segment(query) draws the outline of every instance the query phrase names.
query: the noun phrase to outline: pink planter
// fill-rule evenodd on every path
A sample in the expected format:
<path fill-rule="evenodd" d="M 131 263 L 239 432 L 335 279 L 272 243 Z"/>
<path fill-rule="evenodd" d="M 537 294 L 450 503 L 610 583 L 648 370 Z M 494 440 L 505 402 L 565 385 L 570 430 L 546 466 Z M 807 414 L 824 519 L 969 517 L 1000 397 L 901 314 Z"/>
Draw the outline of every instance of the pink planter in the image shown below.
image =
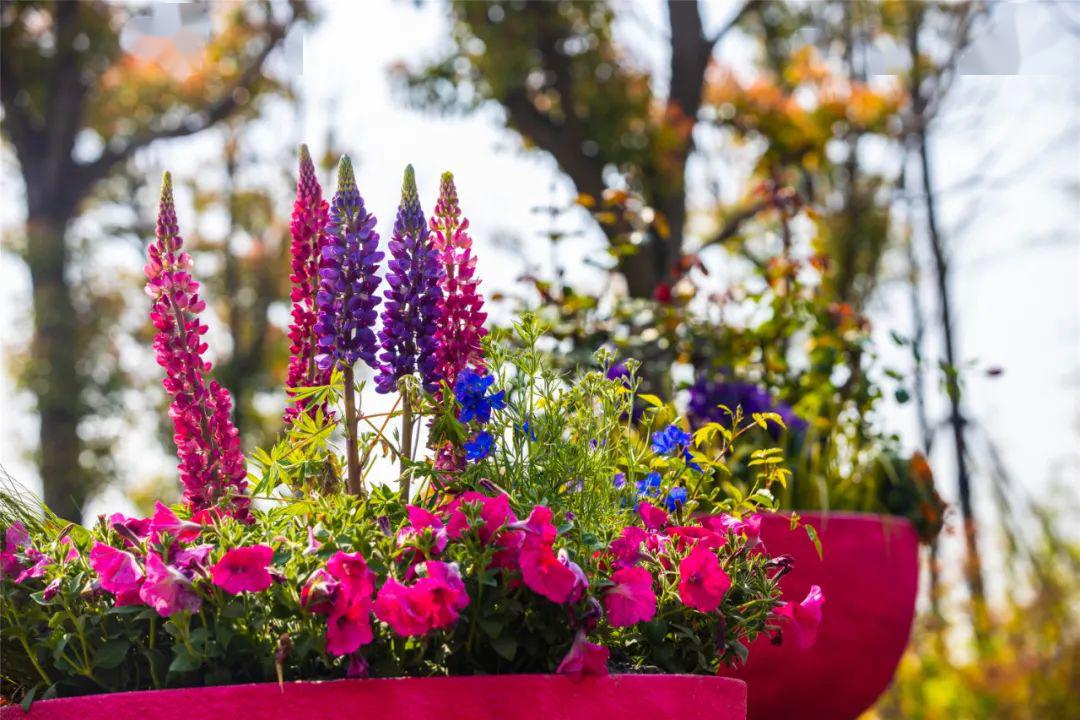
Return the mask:
<path fill-rule="evenodd" d="M 718 677 L 675 675 L 617 675 L 603 678 L 544 675 L 483 676 L 355 680 L 287 683 L 283 689 L 272 683 L 121 693 L 57 699 L 35 703 L 28 714 L 11 705 L 0 710 L 2 720 L 27 717 L 37 720 L 125 720 L 132 717 L 148 720 L 219 720 L 239 717 L 245 720 L 356 720 L 366 718 L 401 718 L 409 720 L 520 720 L 539 718 L 546 720 L 593 720 L 600 717 L 622 720 L 656 720 L 669 717 L 685 720 L 744 720 L 746 716 L 746 687 L 742 682 Z"/>
<path fill-rule="evenodd" d="M 784 599 L 799 602 L 812 584 L 820 585 L 825 596 L 822 624 L 815 645 L 803 652 L 790 641 L 776 647 L 763 637 L 752 644 L 746 667 L 723 674 L 747 681 L 749 720 L 814 719 L 851 720 L 870 707 L 889 684 L 906 645 L 913 620 L 918 579 L 918 538 L 911 524 L 902 518 L 864 514 L 807 512 L 800 516 L 820 533 L 825 557 L 820 560 L 803 527 L 791 532 L 788 517 L 780 515 L 765 516 L 761 534 L 770 555 L 788 554 L 795 558 L 795 569 L 781 581 Z"/>

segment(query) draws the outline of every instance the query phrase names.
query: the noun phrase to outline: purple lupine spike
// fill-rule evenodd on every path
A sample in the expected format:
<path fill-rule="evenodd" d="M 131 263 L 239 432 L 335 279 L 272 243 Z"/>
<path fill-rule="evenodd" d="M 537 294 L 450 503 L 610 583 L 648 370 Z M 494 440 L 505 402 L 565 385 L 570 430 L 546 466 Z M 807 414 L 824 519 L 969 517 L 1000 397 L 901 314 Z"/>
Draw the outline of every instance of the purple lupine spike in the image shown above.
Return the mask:
<path fill-rule="evenodd" d="M 381 299 L 375 294 L 381 279 L 376 275 L 378 263 L 385 257 L 378 249 L 379 236 L 375 231 L 376 217 L 367 211 L 357 188 L 350 159 L 344 155 L 339 162 L 337 190 L 331 202 L 326 244 L 322 246 L 319 270 L 319 288 L 316 298 L 318 313 L 315 329 L 318 339 L 318 353 L 315 357 L 316 366 L 327 373 L 337 366 L 350 368 L 360 359 L 376 370 L 376 338 L 372 329 L 377 317 L 376 308 Z"/>
<path fill-rule="evenodd" d="M 439 285 L 442 273 L 438 253 L 429 241 L 426 223 L 417 193 L 413 168 L 410 164 L 405 168 L 401 199 L 389 248 L 392 256 L 388 264 L 386 300 L 382 315 L 382 328 L 379 335 L 382 346 L 380 371 L 375 380 L 377 392 L 388 393 L 395 390 L 399 379 L 417 371 L 426 390 L 433 392 L 438 388 L 440 379 L 436 365 L 436 328 L 439 318 L 439 305 L 442 295 Z"/>
<path fill-rule="evenodd" d="M 314 360 L 317 350 L 317 337 L 315 330 L 317 315 L 316 296 L 319 284 L 319 265 L 322 248 L 327 242 L 328 203 L 324 199 L 307 146 L 301 144 L 298 182 L 290 225 L 291 237 L 291 280 L 292 320 L 289 328 L 290 354 L 287 382 L 287 388 L 293 388 L 328 384 L 330 380 L 329 369 L 319 367 Z M 308 399 L 297 399 L 284 413 L 284 421 L 289 424 L 307 405 Z"/>
<path fill-rule="evenodd" d="M 208 346 L 201 338 L 209 328 L 200 321 L 199 314 L 205 307 L 205 301 L 199 297 L 199 284 L 190 276 L 191 257 L 183 251 L 174 204 L 170 174 L 164 173 L 155 240 L 148 248 L 148 262 L 144 268 L 147 279 L 146 292 L 153 300 L 150 318 L 157 331 L 153 344 L 158 364 L 165 370 L 164 388 L 172 398 L 169 413 L 173 423 L 184 501 L 194 512 L 217 505 L 238 518 L 247 518 L 250 499 L 243 494 L 246 487 L 246 469 L 237 430 L 231 419 L 232 402 L 228 392 L 214 381 L 206 382 L 212 364 L 202 358 Z"/>
<path fill-rule="evenodd" d="M 469 366 L 482 368 L 484 364 L 481 341 L 487 332 L 483 325 L 487 316 L 483 309 L 483 298 L 477 291 L 479 280 L 475 278 L 476 257 L 472 255 L 472 240 L 468 233 L 469 221 L 462 216 L 452 172 L 442 174 L 439 197 L 430 222 L 431 240 L 438 253 L 443 272 L 441 283 L 442 297 L 439 305 L 440 317 L 436 333 L 436 372 L 452 387 L 460 371 Z"/>

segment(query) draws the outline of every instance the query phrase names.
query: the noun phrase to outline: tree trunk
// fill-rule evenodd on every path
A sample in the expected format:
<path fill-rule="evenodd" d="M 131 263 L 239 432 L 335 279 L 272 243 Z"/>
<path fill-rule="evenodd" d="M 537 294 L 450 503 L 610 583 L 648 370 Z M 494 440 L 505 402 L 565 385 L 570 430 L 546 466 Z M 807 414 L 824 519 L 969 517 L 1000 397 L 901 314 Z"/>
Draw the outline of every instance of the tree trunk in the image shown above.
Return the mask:
<path fill-rule="evenodd" d="M 59 517 L 80 522 L 90 491 L 87 473 L 80 464 L 82 441 L 78 433 L 79 422 L 84 417 L 83 392 L 85 381 L 78 365 L 78 323 L 70 287 L 65 280 L 69 257 L 64 238 L 71 214 L 60 212 L 45 213 L 32 208 L 27 224 L 27 260 L 33 285 L 34 335 L 32 347 L 33 367 L 32 390 L 36 396 L 40 420 L 40 471 L 45 502 Z"/>

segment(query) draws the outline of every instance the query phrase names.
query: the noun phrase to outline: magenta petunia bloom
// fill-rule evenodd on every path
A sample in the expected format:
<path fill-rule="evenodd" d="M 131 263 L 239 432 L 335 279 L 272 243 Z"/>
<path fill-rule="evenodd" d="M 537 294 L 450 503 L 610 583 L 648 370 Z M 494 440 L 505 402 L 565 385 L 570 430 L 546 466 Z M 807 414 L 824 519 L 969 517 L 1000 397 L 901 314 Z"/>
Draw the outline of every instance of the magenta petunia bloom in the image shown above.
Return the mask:
<path fill-rule="evenodd" d="M 274 553 L 271 547 L 261 544 L 230 549 L 211 569 L 212 582 L 230 594 L 235 595 L 245 592 L 259 592 L 269 587 L 273 580 L 268 568 Z"/>
<path fill-rule="evenodd" d="M 519 563 L 523 581 L 530 589 L 556 603 L 563 603 L 571 602 L 575 593 L 580 597 L 579 587 L 580 579 L 568 565 L 561 562 L 551 547 L 547 545 L 532 545 L 527 541 L 519 556 Z"/>
<path fill-rule="evenodd" d="M 608 675 L 607 664 L 609 656 L 609 649 L 587 641 L 584 632 L 579 631 L 569 651 L 557 668 L 556 672 L 562 674 L 604 676 Z"/>
<path fill-rule="evenodd" d="M 431 629 L 439 629 L 449 627 L 457 621 L 460 611 L 468 605 L 469 598 L 456 564 L 429 561 L 422 567 L 427 574 L 415 583 L 413 591 L 421 593 Z"/>
<path fill-rule="evenodd" d="M 460 611 L 468 605 L 469 598 L 456 565 L 431 561 L 418 566 L 418 570 L 426 574 L 409 587 L 392 579 L 387 581 L 378 593 L 374 608 L 376 617 L 385 622 L 398 634 L 406 637 L 423 635 L 432 630 L 449 627 L 457 621 Z"/>
<path fill-rule="evenodd" d="M 434 545 L 433 549 L 435 553 L 441 553 L 446 547 L 448 543 L 448 534 L 441 519 L 433 513 L 425 509 L 411 505 L 406 506 L 409 524 L 398 531 L 397 540 L 400 545 L 411 539 L 422 535 L 424 530 L 429 529 L 434 540 Z"/>
<path fill-rule="evenodd" d="M 202 530 L 201 525 L 193 522 L 180 520 L 176 514 L 161 501 L 156 501 L 155 506 L 155 511 L 150 523 L 150 532 L 155 542 L 160 542 L 160 533 L 168 533 L 181 542 L 191 542 L 198 538 Z"/>
<path fill-rule="evenodd" d="M 313 573 L 301 589 L 300 596 L 300 606 L 310 612 L 318 614 L 329 615 L 337 603 L 338 596 L 341 591 L 340 582 L 325 569 L 321 568 Z"/>
<path fill-rule="evenodd" d="M 760 543 L 760 535 L 762 518 L 760 514 L 756 514 L 740 519 L 725 513 L 721 514 L 703 517 L 701 521 L 702 525 L 718 533 L 724 534 L 728 532 L 744 536 L 747 541 L 747 547 L 752 548 L 757 547 Z"/>
<path fill-rule="evenodd" d="M 379 620 L 388 624 L 395 633 L 405 637 L 425 635 L 430 628 L 426 614 L 427 609 L 422 597 L 411 588 L 404 585 L 393 579 L 388 579 L 379 590 L 374 605 L 374 613 Z"/>
<path fill-rule="evenodd" d="M 43 577 L 46 571 L 46 567 L 52 563 L 52 559 L 45 554 L 34 548 L 30 547 L 25 550 L 26 559 L 30 562 L 30 565 L 24 569 L 15 577 L 14 582 L 20 584 L 29 579 Z"/>
<path fill-rule="evenodd" d="M 549 507 L 539 505 L 534 507 L 529 516 L 526 520 L 514 524 L 514 527 L 524 530 L 526 534 L 525 544 L 529 546 L 534 545 L 552 545 L 557 535 L 557 529 L 553 523 L 553 514 Z"/>
<path fill-rule="evenodd" d="M 188 577 L 192 577 L 196 574 L 207 575 L 206 563 L 213 548 L 209 543 L 177 549 L 173 555 L 171 564 L 182 571 Z"/>
<path fill-rule="evenodd" d="M 560 549 L 557 554 L 557 559 L 570 570 L 574 580 L 567 602 L 577 602 L 581 598 L 585 591 L 589 586 L 588 578 L 580 566 L 569 559 L 568 552 L 564 549 Z"/>
<path fill-rule="evenodd" d="M 622 568 L 611 575 L 613 586 L 607 590 L 603 598 L 603 604 L 609 623 L 614 627 L 625 627 L 650 620 L 654 617 L 657 607 L 656 597 L 652 587 L 653 577 L 645 568 L 635 566 Z"/>
<path fill-rule="evenodd" d="M 340 582 L 343 590 L 350 600 L 365 598 L 369 600 L 375 589 L 374 575 L 368 566 L 362 555 L 358 552 L 350 554 L 338 550 L 327 563 L 327 571 Z"/>
<path fill-rule="evenodd" d="M 358 597 L 351 600 L 343 593 L 339 599 L 339 605 L 329 616 L 327 622 L 327 653 L 336 656 L 351 654 L 374 639 L 370 621 L 371 607 L 371 598 Z"/>
<path fill-rule="evenodd" d="M 731 580 L 721 567 L 717 556 L 710 550 L 698 544 L 680 563 L 679 568 L 680 575 L 679 592 L 680 598 L 685 605 L 705 613 L 710 613 L 718 608 L 726 591 L 731 587 Z"/>
<path fill-rule="evenodd" d="M 675 551 L 682 552 L 697 544 L 709 549 L 720 549 L 726 542 L 726 537 L 705 527 L 697 526 L 674 526 L 666 529 L 666 533 L 674 542 Z"/>
<path fill-rule="evenodd" d="M 787 602 L 774 610 L 774 614 L 780 622 L 780 626 L 785 635 L 793 637 L 796 644 L 800 649 L 806 649 L 812 646 L 816 640 L 822 617 L 822 607 L 825 599 L 820 587 L 814 584 L 810 589 L 806 597 L 799 603 Z"/>
<path fill-rule="evenodd" d="M 91 549 L 89 560 L 90 566 L 97 574 L 103 589 L 116 595 L 116 606 L 142 604 L 139 591 L 145 579 L 144 572 L 133 555 L 97 541 Z"/>
<path fill-rule="evenodd" d="M 154 608 L 161 617 L 168 617 L 180 611 L 198 612 L 201 607 L 201 599 L 190 580 L 179 570 L 166 564 L 159 555 L 151 552 L 147 554 L 145 580 L 140 587 L 139 596 L 146 604 Z"/>
<path fill-rule="evenodd" d="M 125 547 L 138 547 L 150 534 L 151 518 L 137 518 L 125 516 L 121 513 L 113 513 L 108 518 L 108 526 L 123 538 Z"/>
<path fill-rule="evenodd" d="M 16 521 L 7 528 L 4 534 L 2 551 L 0 551 L 0 570 L 5 576 L 12 577 L 17 575 L 24 570 L 24 566 L 16 554 L 30 545 L 29 533 L 21 522 Z"/>
<path fill-rule="evenodd" d="M 476 491 L 468 491 L 454 499 L 448 508 L 447 533 L 450 538 L 458 539 L 468 526 L 468 521 L 461 506 L 467 504 L 479 504 L 481 524 L 476 527 L 481 541 L 486 544 L 492 542 L 495 536 L 503 527 L 518 521 L 511 509 L 508 495 L 502 494 L 491 497 Z"/>
<path fill-rule="evenodd" d="M 621 534 L 610 543 L 609 550 L 613 559 L 613 565 L 617 568 L 635 566 L 641 558 L 641 544 L 649 537 L 646 531 L 636 526 L 628 526 L 623 528 Z"/>
<path fill-rule="evenodd" d="M 647 528 L 651 530 L 658 530 L 666 526 L 669 520 L 668 513 L 646 501 L 643 501 L 638 504 L 637 511 Z"/>

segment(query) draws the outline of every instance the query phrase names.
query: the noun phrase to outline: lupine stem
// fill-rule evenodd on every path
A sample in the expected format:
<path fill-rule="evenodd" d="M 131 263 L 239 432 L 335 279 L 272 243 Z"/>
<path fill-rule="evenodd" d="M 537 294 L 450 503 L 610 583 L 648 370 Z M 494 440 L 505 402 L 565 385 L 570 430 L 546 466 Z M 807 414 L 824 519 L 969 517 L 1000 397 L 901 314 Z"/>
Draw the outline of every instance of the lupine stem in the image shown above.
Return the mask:
<path fill-rule="evenodd" d="M 355 495 L 362 495 L 363 491 L 362 478 L 361 480 L 358 446 L 358 423 L 355 399 L 354 372 L 352 366 L 346 366 L 344 370 L 344 395 L 346 430 L 346 447 L 348 480 L 347 480 L 349 492 Z"/>
<path fill-rule="evenodd" d="M 402 497 L 405 502 L 409 501 L 410 494 L 411 476 L 407 474 L 407 470 L 413 459 L 413 440 L 414 420 L 410 395 L 408 387 L 402 387 L 401 391 L 402 405 L 402 426 L 400 460 L 400 473 L 402 493 Z"/>

